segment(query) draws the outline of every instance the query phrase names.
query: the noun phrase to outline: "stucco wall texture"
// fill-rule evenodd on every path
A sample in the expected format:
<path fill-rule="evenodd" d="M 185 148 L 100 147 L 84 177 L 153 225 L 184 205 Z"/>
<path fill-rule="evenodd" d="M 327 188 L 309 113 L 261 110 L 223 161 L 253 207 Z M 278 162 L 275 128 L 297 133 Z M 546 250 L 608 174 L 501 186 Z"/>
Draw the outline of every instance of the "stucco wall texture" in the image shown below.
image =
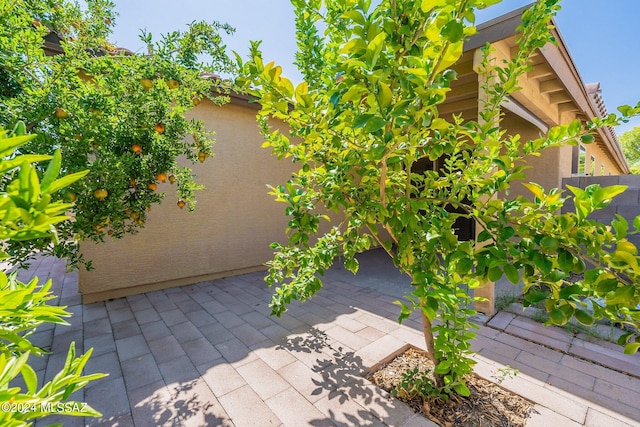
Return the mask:
<path fill-rule="evenodd" d="M 90 271 L 81 269 L 79 275 L 79 289 L 86 303 L 264 269 L 264 263 L 272 258 L 273 250 L 268 246 L 275 241 L 284 241 L 287 218 L 284 214 L 285 205 L 274 201 L 265 184 L 277 185 L 287 181 L 295 167 L 288 161 L 279 161 L 272 156 L 269 149 L 260 148 L 263 141 L 255 121 L 256 109 L 246 106 L 231 104 L 219 107 L 206 100 L 193 110 L 193 118 L 204 120 L 207 128 L 216 131 L 215 157 L 193 167 L 197 180 L 207 188 L 197 193 L 197 205 L 194 214 L 178 207 L 174 188 L 170 183 L 159 184 L 158 190 L 168 194 L 162 203 L 150 210 L 147 224 L 139 233 L 119 240 L 107 240 L 105 244 L 81 243 L 81 252 L 96 267 Z M 274 122 L 275 127 L 284 126 Z"/>
<path fill-rule="evenodd" d="M 205 122 L 207 128 L 216 131 L 215 157 L 193 167 L 198 181 L 206 186 L 206 190 L 198 192 L 196 213 L 177 208 L 175 190 L 169 183 L 159 184 L 158 190 L 168 194 L 160 206 L 153 206 L 144 229 L 139 233 L 120 240 L 108 240 L 102 244 L 81 242 L 81 250 L 84 256 L 93 263 L 94 270 L 88 271 L 81 269 L 79 275 L 79 289 L 86 303 L 219 278 L 265 269 L 264 263 L 272 258 L 273 252 L 269 246 L 273 241 L 286 241 L 284 232 L 288 220 L 284 213 L 285 205 L 274 201 L 265 184 L 277 185 L 286 182 L 296 168 L 287 160 L 279 161 L 273 157 L 268 149 L 260 148 L 263 141 L 255 121 L 256 109 L 247 103 L 231 103 L 219 108 L 207 100 L 194 109 L 192 116 Z M 571 147 L 545 149 L 540 157 L 528 156 L 527 180 L 539 183 L 547 190 L 561 187 L 563 177 L 571 177 Z M 534 125 L 512 114 L 506 114 L 501 124 L 509 134 L 520 134 L 524 140 L 537 138 L 540 132 Z M 592 145 L 587 148 L 587 168 L 592 154 L 596 157 L 598 164 L 610 162 L 598 146 Z M 511 197 L 520 194 L 530 197 L 530 192 L 517 182 L 511 190 Z M 273 121 L 272 125 L 286 132 L 284 123 Z"/>
<path fill-rule="evenodd" d="M 563 179 L 572 177 L 572 146 L 565 146 L 561 147 L 551 147 L 542 151 L 539 156 L 527 156 L 526 160 L 528 168 L 525 172 L 527 178 L 525 182 L 534 182 L 541 185 L 547 191 L 556 188 L 561 188 Z M 601 175 L 601 165 L 605 165 L 605 175 L 618 175 L 622 173 L 621 169 L 613 162 L 597 144 L 582 145 L 586 150 L 586 172 L 591 170 L 591 158 L 595 158 L 595 176 Z M 519 134 L 523 141 L 540 137 L 541 132 L 531 123 L 511 113 L 507 113 L 501 122 L 501 126 L 505 129 L 509 135 Z M 510 196 L 522 195 L 528 198 L 532 195 L 519 181 L 514 183 L 510 192 Z"/>

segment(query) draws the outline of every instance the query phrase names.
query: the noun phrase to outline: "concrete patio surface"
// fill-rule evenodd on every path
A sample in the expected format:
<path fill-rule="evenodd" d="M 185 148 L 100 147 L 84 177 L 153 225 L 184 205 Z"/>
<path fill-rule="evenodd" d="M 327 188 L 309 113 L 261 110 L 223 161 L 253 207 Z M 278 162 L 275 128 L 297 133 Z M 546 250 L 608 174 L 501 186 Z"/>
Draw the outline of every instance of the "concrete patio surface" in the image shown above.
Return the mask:
<path fill-rule="evenodd" d="M 52 277 L 59 303 L 73 313 L 69 326 L 46 326 L 33 335 L 33 342 L 54 352 L 49 357 L 32 359 L 40 381 L 49 381 L 62 365 L 70 342 L 75 341 L 79 352 L 95 348 L 86 372 L 108 372 L 109 376 L 86 387 L 76 399 L 83 399 L 105 415 L 101 418 L 48 417 L 36 423 L 37 427 L 63 421 L 65 426 L 336 426 L 435 426 L 361 376 L 362 372 L 407 343 L 424 348 L 418 316 L 407 319 L 402 325 L 397 324 L 398 308 L 391 303 L 409 288 L 408 280 L 394 272 L 384 254 L 373 250 L 361 259 L 361 271 L 356 277 L 337 267 L 328 272 L 320 295 L 303 304 L 294 304 L 282 318 L 269 317 L 268 303 L 272 292 L 263 282 L 264 273 L 255 273 L 82 306 L 77 289 L 77 273 L 66 273 L 63 261 L 40 257 L 21 278 L 37 274 L 41 280 Z M 500 313 L 481 326 L 473 347 L 478 352 L 475 372 L 487 378 L 497 375 L 497 370 L 508 365 L 521 373 L 501 384 L 535 403 L 535 412 L 528 426 L 640 426 L 640 355 L 624 356 L 621 349 L 607 342 L 590 342 L 586 336 L 574 335 L 560 328 L 547 328 L 528 319 L 508 313 Z"/>

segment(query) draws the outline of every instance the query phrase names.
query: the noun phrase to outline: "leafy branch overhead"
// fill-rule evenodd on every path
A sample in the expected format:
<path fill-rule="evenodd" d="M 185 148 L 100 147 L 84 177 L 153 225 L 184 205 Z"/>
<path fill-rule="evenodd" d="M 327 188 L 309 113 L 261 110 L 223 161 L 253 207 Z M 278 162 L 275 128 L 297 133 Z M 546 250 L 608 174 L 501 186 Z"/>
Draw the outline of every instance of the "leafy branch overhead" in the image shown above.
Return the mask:
<path fill-rule="evenodd" d="M 135 53 L 114 46 L 108 41 L 115 19 L 112 2 L 105 0 L 89 0 L 84 7 L 67 0 L 38 1 L 21 0 L 0 3 L 0 123 L 12 127 L 18 119 L 26 123 L 27 130 L 37 135 L 21 152 L 50 156 L 57 148 L 62 154 L 61 170 L 67 174 L 89 169 L 88 179 L 74 183 L 63 192 L 64 199 L 77 205 L 75 220 L 61 224 L 59 231 L 62 237 L 53 252 L 77 260 L 76 239 L 101 241 L 108 235 L 117 238 L 137 230 L 144 225 L 149 209 L 163 199 L 165 191 L 177 191 L 179 208 L 186 206 L 192 211 L 195 206 L 195 191 L 201 188 L 188 162 L 203 162 L 212 155 L 213 132 L 200 121 L 189 118 L 188 112 L 202 102 L 220 105 L 227 101 L 228 84 L 214 73 L 231 73 L 232 65 L 226 55 L 223 34 L 232 34 L 234 29 L 226 24 L 194 22 L 184 31 L 176 31 L 158 38 L 146 33 L 141 36 L 148 47 L 147 52 Z M 9 249 L 14 259 L 21 260 L 28 256 L 32 248 L 47 249 L 46 242 L 30 241 L 30 243 L 12 243 Z"/>
<path fill-rule="evenodd" d="M 427 347 L 434 360 L 438 392 L 468 394 L 463 376 L 471 370 L 470 341 L 474 336 L 469 318 L 473 314 L 471 290 L 506 276 L 512 283 L 525 282 L 525 304 L 542 302 L 551 315 L 551 323 L 563 324 L 573 317 L 588 325 L 601 317 L 637 327 L 640 319 L 638 312 L 640 267 L 637 248 L 627 240 L 627 234 L 639 232 L 640 219 L 635 221 L 633 232 L 621 217 L 608 225 L 589 220 L 589 214 L 606 206 L 622 187 L 571 189 L 577 212 L 558 214 L 567 197 L 558 190 L 546 191 L 535 183 L 525 184 L 532 194 L 529 198 L 508 195 L 512 184 L 526 180 L 526 159 L 550 147 L 592 142 L 597 128 L 614 125 L 640 112 L 640 106 L 620 108 L 621 115 L 614 114 L 585 123 L 578 120 L 551 128 L 547 134 L 531 141 L 508 133 L 499 126 L 503 113 L 500 104 L 517 89 L 519 80 L 529 68 L 528 59 L 538 49 L 554 41 L 550 31 L 550 19 L 559 8 L 557 0 L 539 0 L 523 13 L 518 39 L 518 49 L 507 62 L 496 61 L 490 45 L 478 50 L 479 110 L 476 117 L 442 116 L 438 113 L 457 77 L 453 67 L 462 56 L 464 40 L 475 33 L 475 10 L 495 4 L 497 0 L 384 0 L 374 7 L 368 0 L 295 1 L 298 59 L 305 81 L 294 87 L 275 64 L 264 61 L 257 42 L 253 44 L 250 60 L 237 62 L 242 71 L 237 83 L 259 98 L 262 107 L 258 119 L 268 146 L 278 158 L 289 158 L 300 167 L 287 183 L 272 187 L 273 197 L 287 205 L 289 243 L 275 245 L 267 282 L 277 287 L 270 306 L 276 315 L 284 312 L 289 301 L 310 299 L 322 286 L 322 274 L 339 258 L 354 274 L 359 267 L 355 255 L 375 245 L 383 246 L 399 270 L 411 276 L 414 290 L 401 306 L 401 320 L 417 309 L 421 313 Z M 461 221 L 473 221 L 478 227 L 478 239 L 462 240 L 455 231 Z M 623 338 L 626 352 L 636 352 L 640 344 L 637 335 L 629 334 Z M 271 116 L 289 124 L 289 135 L 269 127 Z M 574 283 L 569 280 L 570 273 L 584 272 L 584 279 Z"/>

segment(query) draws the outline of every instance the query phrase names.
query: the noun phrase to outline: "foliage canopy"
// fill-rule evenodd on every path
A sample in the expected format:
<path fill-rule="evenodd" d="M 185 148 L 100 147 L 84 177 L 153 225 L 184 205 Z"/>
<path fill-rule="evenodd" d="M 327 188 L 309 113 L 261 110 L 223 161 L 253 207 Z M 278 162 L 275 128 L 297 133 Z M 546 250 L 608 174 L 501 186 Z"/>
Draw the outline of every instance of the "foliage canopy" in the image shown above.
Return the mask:
<path fill-rule="evenodd" d="M 637 126 L 621 135 L 619 139 L 624 153 L 631 168 L 632 173 L 636 174 L 640 173 L 640 127 Z"/>
<path fill-rule="evenodd" d="M 402 320 L 414 310 L 421 312 L 427 348 L 434 359 L 438 393 L 469 394 L 463 376 L 471 370 L 470 341 L 474 335 L 469 317 L 474 314 L 472 289 L 505 276 L 513 283 L 524 282 L 524 304 L 544 303 L 553 324 L 561 325 L 573 318 L 588 325 L 600 318 L 637 326 L 640 318 L 637 306 L 640 301 L 638 249 L 625 238 L 640 229 L 640 216 L 633 224 L 634 231 L 621 217 L 608 226 L 588 219 L 589 213 L 607 206 L 624 187 L 572 189 L 576 212 L 557 214 L 567 198 L 555 189 L 548 192 L 535 183 L 526 183 L 531 198 L 508 196 L 512 183 L 525 180 L 525 158 L 549 147 L 590 142 L 597 127 L 609 126 L 640 112 L 640 107 L 621 107 L 622 116 L 611 115 L 584 123 L 578 120 L 551 128 L 547 135 L 528 141 L 509 135 L 498 125 L 503 114 L 499 104 L 517 88 L 518 78 L 529 70 L 528 57 L 553 39 L 549 20 L 559 8 L 557 0 L 539 0 L 523 13 L 517 41 L 519 49 L 508 62 L 494 61 L 490 45 L 481 49 L 477 72 L 481 79 L 479 111 L 475 119 L 465 121 L 461 115 L 441 118 L 438 107 L 444 103 L 457 74 L 452 68 L 462 55 L 464 40 L 475 32 L 474 10 L 499 2 L 495 0 L 383 0 L 374 8 L 369 0 L 294 0 L 298 46 L 297 63 L 305 80 L 295 87 L 274 63 L 265 63 L 256 42 L 248 62 L 239 61 L 243 76 L 238 82 L 259 98 L 262 108 L 258 119 L 269 146 L 277 158 L 290 158 L 301 166 L 286 184 L 271 187 L 274 197 L 287 205 L 289 243 L 272 245 L 277 251 L 271 263 L 267 283 L 277 286 L 271 305 L 274 314 L 281 314 L 291 300 L 307 300 L 322 288 L 322 275 L 338 258 L 354 273 L 359 269 L 355 255 L 377 243 L 389 253 L 398 269 L 412 277 L 413 291 L 406 302 L 400 302 Z M 475 240 L 460 240 L 454 230 L 459 219 L 473 220 L 482 230 Z M 272 117 L 285 121 L 291 129 L 290 136 L 269 128 L 268 119 Z M 636 352 L 640 342 L 631 332 L 621 340 L 626 352 Z M 584 273 L 584 278 L 575 283 L 569 280 L 571 273 Z M 325 218 L 331 222 L 326 233 L 320 225 Z M 424 166 L 432 162 L 440 165 L 437 170 Z"/>
<path fill-rule="evenodd" d="M 193 162 L 206 160 L 212 153 L 213 133 L 206 130 L 201 122 L 189 119 L 186 114 L 202 100 L 208 99 L 217 104 L 226 103 L 225 84 L 215 73 L 228 73 L 231 69 L 221 34 L 235 31 L 227 24 L 194 22 L 183 32 L 178 31 L 162 36 L 158 41 L 145 32 L 141 36 L 147 47 L 147 52 L 133 54 L 110 44 L 108 39 L 115 20 L 112 1 L 106 0 L 88 0 L 84 6 L 67 0 L 20 0 L 0 3 L 0 123 L 12 128 L 18 120 L 24 121 L 29 131 L 38 135 L 20 151 L 26 153 L 51 154 L 58 148 L 63 156 L 62 172 L 69 173 L 90 169 L 88 179 L 77 182 L 65 190 L 64 199 L 77 202 L 75 220 L 60 225 L 61 243 L 54 252 L 59 255 L 75 257 L 76 239 L 102 240 L 107 234 L 118 238 L 143 226 L 149 209 L 161 201 L 165 182 L 175 183 L 181 206 L 195 207 L 194 191 L 200 189 L 190 168 L 179 165 L 177 159 L 184 157 Z M 32 241 L 27 244 L 11 243 L 10 250 L 13 257 L 24 259 L 35 245 L 45 250 L 47 242 Z"/>

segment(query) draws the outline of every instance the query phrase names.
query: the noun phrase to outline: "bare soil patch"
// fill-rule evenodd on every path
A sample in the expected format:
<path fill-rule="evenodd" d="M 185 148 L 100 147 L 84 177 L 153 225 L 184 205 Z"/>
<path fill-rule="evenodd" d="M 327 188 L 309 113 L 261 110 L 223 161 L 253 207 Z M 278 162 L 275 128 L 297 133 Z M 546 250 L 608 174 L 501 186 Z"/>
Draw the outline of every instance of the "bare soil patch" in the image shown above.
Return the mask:
<path fill-rule="evenodd" d="M 523 427 L 533 410 L 533 404 L 522 397 L 507 390 L 492 382 L 474 375 L 469 375 L 466 379 L 467 385 L 471 392 L 470 397 L 455 396 L 447 400 L 432 398 L 425 401 L 421 396 L 408 394 L 403 391 L 397 393 L 396 397 L 410 405 L 417 412 L 444 427 Z M 370 381 L 389 392 L 395 391 L 403 379 L 403 375 L 406 371 L 418 368 L 420 372 L 427 373 L 433 371 L 433 364 L 426 353 L 410 348 L 368 376 Z"/>

